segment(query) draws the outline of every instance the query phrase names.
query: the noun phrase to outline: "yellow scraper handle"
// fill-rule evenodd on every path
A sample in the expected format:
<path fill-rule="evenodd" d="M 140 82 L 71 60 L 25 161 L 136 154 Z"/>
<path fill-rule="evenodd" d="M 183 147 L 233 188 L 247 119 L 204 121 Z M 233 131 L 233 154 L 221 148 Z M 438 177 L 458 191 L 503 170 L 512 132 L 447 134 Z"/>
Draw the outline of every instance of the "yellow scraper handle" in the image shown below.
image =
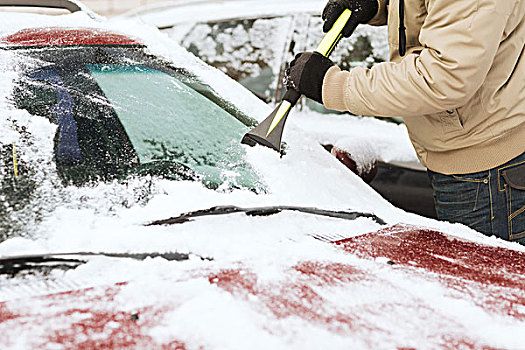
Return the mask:
<path fill-rule="evenodd" d="M 342 32 L 346 24 L 351 17 L 352 11 L 348 9 L 345 9 L 336 21 L 332 27 L 326 34 L 318 46 L 315 51 L 326 57 L 328 57 L 331 53 L 342 36 Z"/>

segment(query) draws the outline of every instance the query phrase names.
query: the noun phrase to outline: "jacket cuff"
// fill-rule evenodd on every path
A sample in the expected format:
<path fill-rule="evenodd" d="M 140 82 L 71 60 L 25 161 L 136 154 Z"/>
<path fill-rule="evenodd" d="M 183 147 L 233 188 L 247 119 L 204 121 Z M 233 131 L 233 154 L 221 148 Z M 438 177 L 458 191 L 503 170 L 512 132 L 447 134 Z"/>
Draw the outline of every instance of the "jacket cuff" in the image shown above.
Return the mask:
<path fill-rule="evenodd" d="M 328 109 L 340 111 L 347 111 L 345 100 L 345 95 L 347 80 L 350 75 L 348 71 L 343 71 L 337 66 L 335 65 L 329 69 L 325 75 L 323 82 L 322 93 L 322 97 L 324 106 Z"/>

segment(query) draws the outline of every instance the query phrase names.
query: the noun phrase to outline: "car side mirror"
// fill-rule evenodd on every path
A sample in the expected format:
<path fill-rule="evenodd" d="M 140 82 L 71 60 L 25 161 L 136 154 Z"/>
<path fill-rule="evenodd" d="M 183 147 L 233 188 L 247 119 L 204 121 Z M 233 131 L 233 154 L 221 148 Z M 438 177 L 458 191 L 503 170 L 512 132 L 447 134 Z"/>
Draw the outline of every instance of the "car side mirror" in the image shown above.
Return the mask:
<path fill-rule="evenodd" d="M 368 166 L 364 168 L 360 168 L 349 152 L 343 150 L 336 147 L 332 147 L 329 152 L 333 155 L 350 170 L 363 179 L 366 183 L 370 183 L 374 178 L 377 174 L 378 170 L 376 160 L 372 160 Z"/>

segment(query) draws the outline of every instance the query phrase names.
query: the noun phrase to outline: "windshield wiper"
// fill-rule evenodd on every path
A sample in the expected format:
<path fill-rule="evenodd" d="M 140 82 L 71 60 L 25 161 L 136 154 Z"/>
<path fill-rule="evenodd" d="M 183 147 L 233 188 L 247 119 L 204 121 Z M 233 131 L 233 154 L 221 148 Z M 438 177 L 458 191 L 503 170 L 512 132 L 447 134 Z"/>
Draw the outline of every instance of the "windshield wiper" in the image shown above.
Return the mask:
<path fill-rule="evenodd" d="M 57 269 L 68 270 L 74 269 L 83 264 L 87 263 L 88 260 L 82 257 L 97 256 L 101 256 L 117 258 L 127 258 L 137 260 L 144 260 L 147 258 L 155 258 L 160 257 L 170 261 L 184 261 L 190 259 L 190 254 L 174 252 L 158 253 L 114 253 L 92 252 L 75 252 L 71 253 L 56 253 L 42 254 L 26 255 L 6 257 L 0 257 L 0 275 L 5 275 L 14 276 L 22 271 L 31 271 L 46 272 Z M 202 260 L 213 260 L 210 258 L 205 258 L 201 257 Z"/>
<path fill-rule="evenodd" d="M 246 208 L 227 205 L 229 206 L 217 206 L 207 209 L 184 213 L 178 216 L 167 219 L 154 221 L 144 225 L 146 226 L 179 224 L 191 221 L 192 218 L 207 216 L 232 214 L 235 213 L 244 213 L 249 216 L 268 216 L 280 213 L 284 211 L 295 211 L 308 214 L 317 215 L 348 220 L 354 220 L 358 218 L 369 218 L 381 225 L 386 225 L 385 221 L 373 214 L 351 211 L 341 211 L 325 210 L 311 207 L 289 206 L 276 206 L 260 207 Z"/>

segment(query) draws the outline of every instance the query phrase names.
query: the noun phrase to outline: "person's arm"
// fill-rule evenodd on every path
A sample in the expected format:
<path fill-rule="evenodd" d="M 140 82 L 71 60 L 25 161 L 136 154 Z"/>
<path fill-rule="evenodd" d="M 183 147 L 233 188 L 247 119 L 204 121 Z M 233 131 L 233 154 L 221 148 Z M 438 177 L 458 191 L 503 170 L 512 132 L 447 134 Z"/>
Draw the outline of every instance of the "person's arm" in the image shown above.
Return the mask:
<path fill-rule="evenodd" d="M 324 77 L 322 92 L 323 102 L 327 108 L 335 110 L 347 110 L 355 114 L 379 116 L 413 116 L 433 113 L 462 106 L 473 96 L 482 84 L 491 67 L 502 37 L 510 10 L 516 0 L 490 0 L 468 1 L 446 0 L 428 0 L 428 15 L 421 30 L 419 40 L 424 48 L 420 53 L 409 54 L 399 63 L 381 63 L 370 69 L 359 67 L 353 69 L 349 72 L 341 70 L 335 66 L 329 69 Z"/>

